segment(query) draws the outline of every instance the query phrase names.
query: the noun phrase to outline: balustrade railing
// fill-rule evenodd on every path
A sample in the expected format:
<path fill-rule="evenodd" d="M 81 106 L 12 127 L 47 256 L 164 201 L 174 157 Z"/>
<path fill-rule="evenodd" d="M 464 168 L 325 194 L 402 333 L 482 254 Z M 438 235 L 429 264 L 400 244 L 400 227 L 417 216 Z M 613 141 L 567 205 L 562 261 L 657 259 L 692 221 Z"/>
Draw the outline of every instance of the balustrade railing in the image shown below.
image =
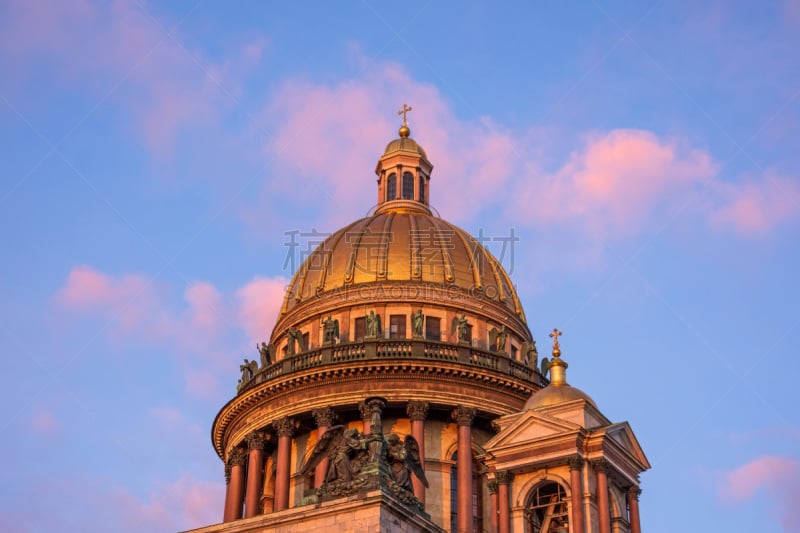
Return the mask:
<path fill-rule="evenodd" d="M 282 359 L 258 371 L 239 391 L 243 391 L 255 385 L 281 376 L 315 367 L 346 362 L 373 359 L 423 359 L 435 361 L 452 362 L 498 371 L 541 386 L 547 383 L 537 370 L 505 355 L 468 346 L 459 346 L 443 342 L 415 339 L 374 339 L 319 347 Z"/>

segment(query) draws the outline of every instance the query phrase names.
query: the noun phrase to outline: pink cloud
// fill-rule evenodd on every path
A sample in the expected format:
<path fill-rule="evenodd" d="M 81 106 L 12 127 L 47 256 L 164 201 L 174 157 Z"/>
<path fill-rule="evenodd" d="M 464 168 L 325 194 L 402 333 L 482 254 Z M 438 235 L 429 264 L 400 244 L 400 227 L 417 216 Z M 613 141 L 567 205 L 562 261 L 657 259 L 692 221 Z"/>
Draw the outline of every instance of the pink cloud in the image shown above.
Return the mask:
<path fill-rule="evenodd" d="M 221 522 L 221 512 L 224 501 L 224 482 L 212 482 L 195 480 L 191 475 L 186 474 L 172 482 L 160 484 L 143 500 L 138 498 L 124 488 L 116 487 L 111 493 L 109 504 L 117 508 L 123 531 L 180 531 Z"/>
<path fill-rule="evenodd" d="M 596 133 L 588 136 L 583 147 L 573 152 L 565 163 L 555 173 L 528 177 L 514 206 L 517 213 L 535 224 L 562 222 L 578 224 L 599 236 L 636 234 L 651 215 L 667 204 L 678 203 L 683 195 L 691 194 L 696 185 L 712 178 L 716 171 L 716 165 L 707 153 L 691 148 L 676 140 L 663 140 L 651 132 L 639 130 L 615 130 L 605 133 Z"/>
<path fill-rule="evenodd" d="M 72 269 L 54 298 L 59 308 L 112 323 L 107 332 L 110 338 L 117 342 L 158 345 L 172 352 L 182 366 L 186 391 L 196 397 L 217 398 L 222 390 L 218 376 L 232 373 L 241 352 L 255 351 L 255 343 L 267 340 L 275 323 L 288 280 L 281 277 L 254 279 L 227 296 L 221 293 L 210 283 L 199 281 L 190 283 L 183 293 L 183 304 L 172 302 L 168 288 L 143 275 L 131 274 L 112 276 L 84 264 Z"/>
<path fill-rule="evenodd" d="M 238 313 L 240 322 L 251 344 L 268 340 L 275 324 L 282 304 L 288 280 L 282 277 L 272 278 L 257 277 L 236 292 L 238 303 Z"/>
<path fill-rule="evenodd" d="M 720 496 L 725 500 L 733 503 L 751 500 L 760 490 L 765 490 L 773 502 L 775 513 L 786 531 L 800 531 L 800 509 L 796 506 L 800 498 L 800 462 L 793 458 L 772 456 L 762 456 L 726 474 L 723 484 L 720 488 Z"/>
<path fill-rule="evenodd" d="M 95 270 L 85 264 L 72 268 L 65 284 L 56 295 L 57 301 L 65 307 L 82 311 L 94 310 L 102 312 L 116 321 L 122 331 L 128 331 L 148 329 L 148 338 L 152 332 L 150 328 L 143 328 L 143 324 L 148 321 L 152 311 L 157 307 L 157 298 L 156 288 L 152 281 L 138 275 L 127 275 L 116 278 Z"/>
<path fill-rule="evenodd" d="M 265 153 L 276 160 L 297 178 L 277 181 L 269 185 L 272 191 L 308 199 L 307 189 L 319 191 L 320 205 L 328 210 L 336 223 L 343 223 L 355 213 L 363 212 L 377 200 L 375 177 L 371 172 L 382 153 L 383 146 L 395 137 L 401 120 L 392 112 L 406 101 L 416 109 L 408 116 L 413 136 L 423 145 L 435 167 L 432 177 L 431 204 L 456 221 L 487 206 L 487 201 L 497 197 L 496 191 L 512 174 L 513 135 L 486 118 L 470 121 L 460 120 L 435 86 L 415 81 L 397 64 L 385 64 L 370 69 L 364 78 L 331 85 L 292 80 L 283 82 L 260 121 L 275 128 L 276 136 L 265 148 Z M 364 204 L 365 195 L 372 203 Z"/>
<path fill-rule="evenodd" d="M 58 432 L 59 427 L 54 416 L 51 411 L 40 407 L 36 409 L 30 420 L 31 429 L 38 434 L 52 436 Z"/>
<path fill-rule="evenodd" d="M 75 2 L 30 2 L 15 0 L 8 5 L 0 26 L 0 57 L 18 67 L 12 70 L 25 83 L 25 76 L 40 64 L 36 60 L 49 61 L 47 73 L 52 68 L 57 75 L 57 82 L 87 90 L 93 100 L 106 96 L 129 112 L 149 149 L 160 155 L 169 153 L 179 131 L 189 125 L 208 122 L 218 117 L 219 109 L 231 100 L 227 94 L 239 92 L 237 77 L 257 63 L 266 45 L 264 39 L 245 44 L 228 64 L 214 64 L 201 53 L 183 45 L 179 29 L 173 26 L 177 21 L 159 20 L 146 4 L 129 0 L 116 0 L 109 3 L 80 0 Z"/>
<path fill-rule="evenodd" d="M 49 479 L 35 481 L 35 495 L 54 491 L 61 495 L 57 502 L 49 502 L 44 509 L 40 498 L 30 497 L 26 499 L 26 509 L 18 516 L 6 516 L 5 521 L 15 524 L 24 524 L 25 531 L 108 531 L 108 524 L 114 524 L 113 530 L 123 533 L 145 531 L 180 531 L 221 522 L 224 499 L 224 482 L 220 473 L 220 480 L 215 482 L 199 480 L 187 473 L 171 481 L 159 482 L 140 496 L 108 479 Z M 18 531 L 12 527 L 2 531 Z M 0 517 L 1 524 L 5 517 Z"/>
<path fill-rule="evenodd" d="M 760 180 L 750 180 L 741 184 L 720 184 L 722 202 L 711 215 L 711 222 L 718 227 L 729 226 L 736 232 L 747 235 L 763 234 L 784 223 L 797 219 L 800 214 L 800 184 L 796 181 L 769 172 Z"/>

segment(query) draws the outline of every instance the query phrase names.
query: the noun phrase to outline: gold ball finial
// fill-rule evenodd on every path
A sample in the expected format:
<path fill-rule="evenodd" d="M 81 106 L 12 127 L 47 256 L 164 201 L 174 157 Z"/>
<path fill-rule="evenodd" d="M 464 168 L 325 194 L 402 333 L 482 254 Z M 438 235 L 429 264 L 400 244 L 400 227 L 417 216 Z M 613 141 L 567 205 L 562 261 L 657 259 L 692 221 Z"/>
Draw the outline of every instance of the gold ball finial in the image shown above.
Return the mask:
<path fill-rule="evenodd" d="M 402 109 L 397 112 L 398 115 L 402 115 L 403 119 L 403 124 L 399 130 L 399 134 L 401 138 L 408 138 L 410 135 L 410 129 L 407 122 L 407 112 L 411 111 L 413 108 L 404 103 Z"/>

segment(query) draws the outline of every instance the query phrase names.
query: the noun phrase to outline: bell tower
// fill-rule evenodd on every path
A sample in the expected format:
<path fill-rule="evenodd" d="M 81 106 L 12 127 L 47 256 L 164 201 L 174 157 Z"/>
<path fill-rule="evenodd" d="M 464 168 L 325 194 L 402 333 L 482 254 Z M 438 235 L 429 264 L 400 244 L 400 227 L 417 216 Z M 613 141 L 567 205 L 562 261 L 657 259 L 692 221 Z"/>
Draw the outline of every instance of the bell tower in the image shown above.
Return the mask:
<path fill-rule="evenodd" d="M 523 531 L 527 533 L 641 533 L 638 501 L 639 493 L 639 474 L 648 469 L 650 465 L 627 422 L 612 423 L 600 412 L 595 403 L 586 393 L 569 385 L 566 380 L 567 363 L 562 360 L 559 342 L 560 330 L 554 329 L 550 336 L 553 340 L 552 360 L 543 359 L 543 367 L 550 372 L 550 384 L 532 395 L 521 412 L 501 417 L 496 422 L 499 432 L 485 444 L 486 464 L 493 478 L 491 482 L 493 515 L 497 517 L 496 530 L 500 533 Z"/>

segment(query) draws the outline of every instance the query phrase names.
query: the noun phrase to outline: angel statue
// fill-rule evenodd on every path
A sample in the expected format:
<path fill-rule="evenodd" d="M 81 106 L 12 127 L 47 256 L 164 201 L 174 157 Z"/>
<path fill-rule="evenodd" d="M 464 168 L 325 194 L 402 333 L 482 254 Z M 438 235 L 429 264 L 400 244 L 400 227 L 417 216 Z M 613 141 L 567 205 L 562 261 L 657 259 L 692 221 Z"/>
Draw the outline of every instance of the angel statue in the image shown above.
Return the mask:
<path fill-rule="evenodd" d="M 365 321 L 366 323 L 366 329 L 367 337 L 377 338 L 381 333 L 381 320 L 380 315 L 375 314 L 374 310 L 371 310 Z"/>
<path fill-rule="evenodd" d="M 451 335 L 458 333 L 457 334 L 457 338 L 459 342 L 464 342 L 469 343 L 471 339 L 469 337 L 469 332 L 470 326 L 463 312 L 460 317 L 458 316 L 454 317 L 451 324 Z"/>
<path fill-rule="evenodd" d="M 424 469 L 420 461 L 420 451 L 418 441 L 411 435 L 407 435 L 402 441 L 397 434 L 390 434 L 387 438 L 387 456 L 394 480 L 400 487 L 408 491 L 413 492 L 410 475 L 412 473 L 421 480 L 426 488 L 429 486 L 425 476 Z"/>
<path fill-rule="evenodd" d="M 325 458 L 329 458 L 329 463 L 325 478 L 326 483 L 338 480 L 345 482 L 351 481 L 354 475 L 359 472 L 367 455 L 367 439 L 356 429 L 352 428 L 346 429 L 344 425 L 339 424 L 330 428 L 324 433 L 311 451 L 301 470 L 302 475 L 307 475 L 314 470 L 319 463 Z"/>
<path fill-rule="evenodd" d="M 260 356 L 261 364 L 262 369 L 272 364 L 272 357 L 270 351 L 270 347 L 266 342 L 262 342 L 260 346 L 256 346 Z"/>
<path fill-rule="evenodd" d="M 323 344 L 334 344 L 339 337 L 339 321 L 332 319 L 331 314 L 327 318 L 322 321 L 323 331 Z"/>
<path fill-rule="evenodd" d="M 286 356 L 292 357 L 296 354 L 296 347 L 299 343 L 301 352 L 304 348 L 302 344 L 302 334 L 299 330 L 289 327 L 286 331 L 287 341 Z"/>
<path fill-rule="evenodd" d="M 543 357 L 541 363 L 540 372 L 542 376 L 546 378 L 549 372 L 549 365 L 550 361 L 547 357 Z"/>

